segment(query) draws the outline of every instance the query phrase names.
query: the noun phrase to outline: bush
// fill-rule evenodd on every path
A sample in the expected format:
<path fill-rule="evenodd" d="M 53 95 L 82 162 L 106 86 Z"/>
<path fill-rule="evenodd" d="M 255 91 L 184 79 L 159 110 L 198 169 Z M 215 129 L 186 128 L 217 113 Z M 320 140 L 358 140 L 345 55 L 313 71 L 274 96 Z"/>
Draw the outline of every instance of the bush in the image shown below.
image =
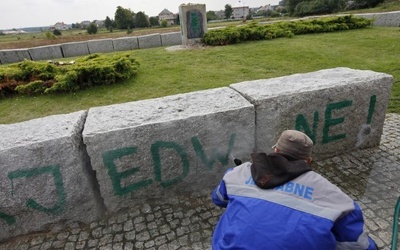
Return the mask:
<path fill-rule="evenodd" d="M 53 31 L 53 35 L 57 36 L 61 36 L 62 34 L 60 30 L 56 29 Z"/>
<path fill-rule="evenodd" d="M 95 23 L 91 23 L 87 28 L 87 30 L 86 28 L 88 34 L 97 34 L 98 30 L 97 25 Z"/>
<path fill-rule="evenodd" d="M 62 64 L 57 65 L 47 62 L 40 62 L 26 61 L 19 63 L 11 64 L 7 67 L 0 67 L 0 97 L 3 97 L 14 94 L 24 94 L 31 95 L 47 93 L 64 92 L 71 92 L 97 85 L 108 85 L 117 83 L 135 76 L 138 73 L 139 63 L 133 58 L 132 53 L 121 53 L 112 55 L 93 54 L 82 58 L 77 59 L 75 63 L 70 65 Z"/>
<path fill-rule="evenodd" d="M 329 32 L 339 31 L 343 30 L 364 28 L 372 25 L 372 19 L 360 18 L 349 16 L 340 16 L 342 17 L 323 18 L 311 20 L 305 20 L 289 22 L 279 22 L 271 24 L 259 25 L 257 23 L 253 22 L 245 26 L 239 27 L 232 27 L 216 30 L 212 30 L 206 33 L 202 40 L 203 43 L 207 45 L 223 45 L 234 44 L 239 42 L 259 40 L 266 40 L 283 37 L 293 37 L 294 35 L 314 33 Z"/>

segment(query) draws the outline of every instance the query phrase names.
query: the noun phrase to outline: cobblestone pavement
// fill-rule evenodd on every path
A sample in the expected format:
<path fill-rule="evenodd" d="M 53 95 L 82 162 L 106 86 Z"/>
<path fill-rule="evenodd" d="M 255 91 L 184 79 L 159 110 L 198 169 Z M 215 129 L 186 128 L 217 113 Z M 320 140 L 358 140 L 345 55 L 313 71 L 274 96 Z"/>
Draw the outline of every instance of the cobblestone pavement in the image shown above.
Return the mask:
<path fill-rule="evenodd" d="M 88 225 L 72 225 L 67 229 L 60 232 L 36 234 L 14 238 L 0 244 L 0 249 L 134 249 L 209 249 L 213 230 L 223 210 L 213 205 L 210 196 L 211 190 L 203 190 L 190 196 L 180 197 L 167 197 L 161 200 L 148 201 L 146 204 L 138 205 L 126 211 L 108 217 Z M 380 146 L 375 148 L 353 152 L 313 164 L 313 168 L 337 185 L 359 203 L 364 213 L 366 229 L 381 249 L 390 249 L 392 234 L 394 208 L 400 193 L 400 114 L 388 114 L 386 120 Z"/>

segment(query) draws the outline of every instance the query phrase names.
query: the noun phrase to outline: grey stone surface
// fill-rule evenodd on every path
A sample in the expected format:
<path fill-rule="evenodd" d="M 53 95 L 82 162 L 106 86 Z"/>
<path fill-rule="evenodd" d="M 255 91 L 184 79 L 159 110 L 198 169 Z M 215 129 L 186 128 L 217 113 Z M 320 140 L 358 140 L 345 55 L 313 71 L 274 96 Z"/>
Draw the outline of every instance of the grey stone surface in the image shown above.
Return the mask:
<path fill-rule="evenodd" d="M 165 249 L 211 249 L 211 239 L 214 228 L 220 216 L 224 210 L 213 205 L 210 197 L 212 189 L 207 187 L 188 195 L 177 193 L 171 196 L 151 197 L 146 201 L 133 205 L 127 210 L 115 214 L 111 214 L 96 222 L 89 225 L 73 225 L 60 233 L 44 232 L 40 234 L 34 234 L 13 238 L 0 243 L 0 249 L 4 250 L 25 249 L 55 249 L 55 246 L 61 246 L 61 249 Z M 398 138 L 400 138 L 400 114 L 387 114 L 381 142 L 379 146 L 370 149 L 356 150 L 343 155 L 312 163 L 312 168 L 337 185 L 346 193 L 350 195 L 362 208 L 366 227 L 365 228 L 369 235 L 378 245 L 380 250 L 389 250 L 391 245 L 394 208 L 397 200 L 400 195 L 400 144 Z M 399 241 L 397 247 L 400 247 Z"/>
<path fill-rule="evenodd" d="M 236 157 L 249 158 L 248 152 L 254 148 L 254 107 L 235 91 L 226 87 L 154 99 L 90 109 L 83 133 L 83 138 L 90 156 L 92 166 L 96 170 L 102 196 L 108 210 L 114 212 L 137 203 L 143 198 L 178 191 L 189 193 L 205 187 L 220 177 L 225 171 L 231 154 Z"/>
<path fill-rule="evenodd" d="M 101 211 L 95 198 L 95 192 L 90 182 L 92 178 L 88 168 L 87 154 L 85 157 L 81 134 L 87 111 L 81 111 L 66 115 L 57 115 L 25 122 L 7 125 L 0 125 L 1 138 L 0 143 L 0 218 L 0 239 L 4 239 L 15 235 L 64 227 L 68 221 L 78 221 L 87 223 L 98 218 Z"/>
<path fill-rule="evenodd" d="M 65 43 L 61 45 L 62 50 L 65 58 L 71 57 L 84 56 L 89 54 L 89 51 L 87 42 L 86 41 L 84 42 L 77 42 Z"/>
<path fill-rule="evenodd" d="M 375 13 L 355 14 L 356 17 L 373 18 L 374 20 L 373 25 L 377 26 L 396 27 L 400 27 L 400 11 L 395 11 L 391 12 Z"/>
<path fill-rule="evenodd" d="M 35 61 L 43 60 L 56 59 L 63 58 L 63 56 L 60 43 L 56 45 L 52 45 L 36 47 L 28 49 L 28 51 L 30 55 L 32 60 Z"/>
<path fill-rule="evenodd" d="M 322 159 L 343 153 L 353 149 L 372 147 L 378 145 L 380 140 L 386 111 L 389 100 L 393 78 L 389 75 L 366 70 L 355 70 L 347 68 L 336 68 L 303 74 L 297 74 L 283 77 L 232 84 L 231 87 L 247 98 L 256 108 L 256 148 L 261 151 L 270 150 L 283 130 L 288 129 L 296 129 L 306 132 L 313 140 L 315 144 L 314 151 L 314 157 Z"/>
<path fill-rule="evenodd" d="M 23 61 L 26 59 L 29 60 L 31 60 L 30 53 L 29 55 L 28 49 L 16 49 L 10 50 L 12 49 L 8 50 L 0 50 L 0 58 L 1 64 L 6 64 L 18 62 Z"/>
<path fill-rule="evenodd" d="M 180 32 L 171 32 L 173 33 L 169 33 L 161 34 L 161 46 L 167 46 L 178 45 L 182 45 L 182 36 Z"/>
<path fill-rule="evenodd" d="M 99 53 L 106 53 L 113 52 L 114 50 L 113 42 L 112 39 L 100 39 L 98 40 L 93 40 L 87 41 L 89 52 L 90 54 Z"/>
<path fill-rule="evenodd" d="M 161 46 L 161 38 L 159 33 L 155 34 L 147 35 L 143 36 L 139 36 L 138 39 L 139 49 L 152 48 Z"/>
<path fill-rule="evenodd" d="M 121 38 L 117 38 L 112 40 L 113 41 L 114 51 L 125 51 L 130 50 L 139 49 L 138 37 L 121 37 Z"/>

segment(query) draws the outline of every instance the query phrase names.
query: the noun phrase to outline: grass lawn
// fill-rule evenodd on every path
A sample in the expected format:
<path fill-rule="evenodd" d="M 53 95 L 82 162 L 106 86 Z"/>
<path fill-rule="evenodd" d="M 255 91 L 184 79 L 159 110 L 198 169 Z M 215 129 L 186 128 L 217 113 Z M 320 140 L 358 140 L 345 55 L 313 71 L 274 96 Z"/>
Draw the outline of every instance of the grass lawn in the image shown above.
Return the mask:
<path fill-rule="evenodd" d="M 116 85 L 96 87 L 69 94 L 55 94 L 35 96 L 22 96 L 0 99 L 0 124 L 7 123 L 13 123 L 54 114 L 68 113 L 93 107 L 140 100 L 224 86 L 242 81 L 271 78 L 297 73 L 301 73 L 336 67 L 347 67 L 355 69 L 366 69 L 391 74 L 395 78 L 390 105 L 388 112 L 400 113 L 400 66 L 399 62 L 400 54 L 400 29 L 387 27 L 372 27 L 364 29 L 332 33 L 296 36 L 292 38 L 285 38 L 218 47 L 206 47 L 188 50 L 168 51 L 165 47 L 132 51 L 137 59 L 141 64 L 137 78 Z"/>

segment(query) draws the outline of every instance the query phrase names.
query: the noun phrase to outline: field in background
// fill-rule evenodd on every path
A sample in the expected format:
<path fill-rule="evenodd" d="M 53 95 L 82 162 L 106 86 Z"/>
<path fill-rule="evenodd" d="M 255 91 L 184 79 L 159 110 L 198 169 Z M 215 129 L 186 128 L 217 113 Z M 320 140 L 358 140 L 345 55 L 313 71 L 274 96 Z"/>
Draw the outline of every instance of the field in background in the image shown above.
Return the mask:
<path fill-rule="evenodd" d="M 126 81 L 120 84 L 111 86 L 100 86 L 69 94 L 57 94 L 8 98 L 0 100 L 0 123 L 13 123 L 54 114 L 68 113 L 93 107 L 133 101 L 226 86 L 230 84 L 249 80 L 264 79 L 337 67 L 347 67 L 355 69 L 366 69 L 393 75 L 395 79 L 389 111 L 400 113 L 400 67 L 399 63 L 400 53 L 400 47 L 398 43 L 400 36 L 400 28 L 386 27 L 373 27 L 365 29 L 332 33 L 296 36 L 292 38 L 285 38 L 219 47 L 202 47 L 194 49 L 170 51 L 163 47 L 131 51 L 141 64 L 138 75 L 135 79 Z"/>
<path fill-rule="evenodd" d="M 100 29 L 96 35 L 91 35 L 87 34 L 86 30 L 76 30 L 62 31 L 62 36 L 60 36 L 55 39 L 50 39 L 46 37 L 46 32 L 26 34 L 12 35 L 0 36 L 0 50 L 7 49 L 28 48 L 47 45 L 90 40 L 96 39 L 114 38 L 132 36 L 140 36 L 149 34 L 160 33 L 176 32 L 180 31 L 180 25 L 164 27 L 158 27 L 133 29 L 131 34 L 127 34 L 127 30 L 116 30 L 110 32 L 104 28 Z M 374 8 L 342 12 L 347 14 L 385 12 L 400 10 L 400 1 L 396 0 L 386 0 L 385 2 L 380 4 Z M 231 20 L 225 21 L 207 23 L 209 28 L 243 24 L 243 21 L 239 20 L 235 21 Z M 290 19 L 289 17 L 275 18 L 266 18 L 253 19 L 258 22 L 262 22 L 282 20 L 286 20 Z"/>

